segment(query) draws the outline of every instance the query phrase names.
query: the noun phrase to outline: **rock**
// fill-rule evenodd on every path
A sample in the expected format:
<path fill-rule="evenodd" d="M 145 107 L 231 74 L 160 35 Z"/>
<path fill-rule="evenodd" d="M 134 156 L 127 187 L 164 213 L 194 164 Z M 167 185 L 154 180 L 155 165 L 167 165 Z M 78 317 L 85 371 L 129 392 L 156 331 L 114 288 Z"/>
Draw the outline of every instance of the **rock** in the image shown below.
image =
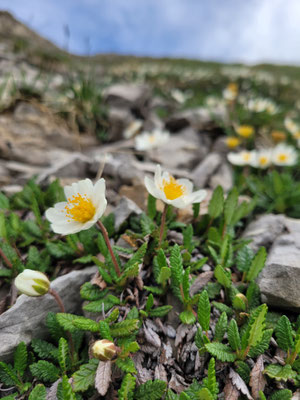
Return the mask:
<path fill-rule="evenodd" d="M 45 323 L 45 319 L 49 311 L 60 312 L 56 302 L 52 296 L 48 294 L 39 298 L 29 297 L 25 295 L 19 296 L 15 304 L 7 311 L 0 316 L 0 360 L 8 360 L 12 355 L 15 348 L 22 340 L 27 344 L 34 338 L 42 338 L 47 336 L 47 329 Z M 73 271 L 56 279 L 51 283 L 51 287 L 60 295 L 65 306 L 66 312 L 75 313 L 79 311 L 82 300 L 78 294 L 81 285 L 90 279 L 97 271 L 97 267 L 92 267 L 77 271 Z"/>
<path fill-rule="evenodd" d="M 222 161 L 222 160 L 221 156 L 217 153 L 215 153 L 211 152 L 213 153 L 208 154 L 205 158 L 192 172 L 192 179 L 196 186 L 200 188 L 205 187 L 209 179 L 214 173 L 220 165 Z"/>
<path fill-rule="evenodd" d="M 211 178 L 209 184 L 209 186 L 213 189 L 215 189 L 218 185 L 222 186 L 225 192 L 228 192 L 233 186 L 233 173 L 232 168 L 229 164 L 224 162 L 221 165 Z"/>
<path fill-rule="evenodd" d="M 139 111 L 142 115 L 145 113 L 145 109 L 149 107 L 149 105 L 151 98 L 151 92 L 149 87 L 144 85 L 124 84 L 117 84 L 111 86 L 104 90 L 103 95 L 104 99 L 109 106 L 119 108 L 128 108 L 134 111 Z"/>
<path fill-rule="evenodd" d="M 108 112 L 108 119 L 109 129 L 108 134 L 109 140 L 114 141 L 125 139 L 123 135 L 125 130 L 134 119 L 133 118 L 133 117 L 128 109 L 114 108 L 110 108 Z"/>
<path fill-rule="evenodd" d="M 300 291 L 300 237 L 299 233 L 284 234 L 277 238 L 272 246 L 267 259 L 266 265 L 259 276 L 258 283 L 261 293 L 262 301 L 267 303 L 268 305 L 289 310 L 300 311 L 300 299 L 299 295 Z"/>
<path fill-rule="evenodd" d="M 277 237 L 283 233 L 286 226 L 286 221 L 283 215 L 265 214 L 260 216 L 255 220 L 250 223 L 247 227 L 242 236 L 246 239 L 253 239 L 249 246 L 256 252 L 261 246 L 269 247 L 274 242 Z"/>
<path fill-rule="evenodd" d="M 116 207 L 114 211 L 115 217 L 115 229 L 118 230 L 121 226 L 128 218 L 131 214 L 139 215 L 143 212 L 142 211 L 133 201 L 125 197 L 122 197 L 120 202 L 118 206 Z"/>

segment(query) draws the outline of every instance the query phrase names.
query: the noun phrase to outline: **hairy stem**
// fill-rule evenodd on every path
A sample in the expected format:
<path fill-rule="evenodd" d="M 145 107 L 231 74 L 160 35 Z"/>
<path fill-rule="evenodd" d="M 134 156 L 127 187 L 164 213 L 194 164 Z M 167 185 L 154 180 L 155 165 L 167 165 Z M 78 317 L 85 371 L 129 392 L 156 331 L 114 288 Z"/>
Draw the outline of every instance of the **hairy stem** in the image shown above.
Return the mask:
<path fill-rule="evenodd" d="M 106 229 L 102 222 L 99 220 L 98 219 L 97 224 L 100 229 L 102 233 L 109 251 L 113 263 L 115 268 L 116 274 L 117 274 L 119 278 L 121 275 L 120 269 L 118 263 L 114 254 L 113 251 L 112 247 L 110 243 L 108 234 Z"/>
<path fill-rule="evenodd" d="M 13 265 L 12 264 L 8 259 L 6 255 L 4 253 L 0 247 L 0 255 L 3 259 L 5 263 L 9 268 L 13 269 Z"/>
<path fill-rule="evenodd" d="M 165 204 L 164 207 L 161 219 L 160 233 L 159 236 L 159 249 L 160 247 L 162 242 L 164 231 L 165 223 L 166 219 L 166 215 L 168 206 L 169 205 Z"/>

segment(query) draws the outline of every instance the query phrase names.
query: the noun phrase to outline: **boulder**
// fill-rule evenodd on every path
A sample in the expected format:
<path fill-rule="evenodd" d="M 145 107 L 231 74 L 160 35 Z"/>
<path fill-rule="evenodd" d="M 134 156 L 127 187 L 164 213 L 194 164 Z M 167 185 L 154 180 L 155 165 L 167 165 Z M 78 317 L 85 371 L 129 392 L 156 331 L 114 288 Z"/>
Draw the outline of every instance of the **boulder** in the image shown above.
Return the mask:
<path fill-rule="evenodd" d="M 118 230 L 121 226 L 128 218 L 131 214 L 139 215 L 143 212 L 142 211 L 133 201 L 125 197 L 122 197 L 120 202 L 118 206 L 116 207 L 114 211 L 115 219 L 115 229 Z"/>
<path fill-rule="evenodd" d="M 200 188 L 205 187 L 205 186 L 208 182 L 210 177 L 211 177 L 221 164 L 222 160 L 222 157 L 217 153 L 211 152 L 213 153 L 208 154 L 204 159 L 192 172 L 192 179 L 195 185 Z"/>
<path fill-rule="evenodd" d="M 149 87 L 145 85 L 125 84 L 116 84 L 109 87 L 103 92 L 103 96 L 105 101 L 110 107 L 123 108 L 128 108 L 132 110 L 138 110 L 143 114 L 144 109 L 149 107 L 150 102 L 151 98 L 151 91 Z"/>
<path fill-rule="evenodd" d="M 57 303 L 51 295 L 47 294 L 38 298 L 20 295 L 14 305 L 7 311 L 0 315 L 0 360 L 6 360 L 12 357 L 15 347 L 23 340 L 27 345 L 34 338 L 42 338 L 46 337 L 48 332 L 45 323 L 45 319 L 49 311 L 60 312 Z M 82 284 L 90 280 L 97 270 L 97 267 L 91 267 L 78 271 L 73 271 L 54 280 L 50 285 L 60 296 L 68 313 L 80 313 L 82 300 L 78 293 Z"/>

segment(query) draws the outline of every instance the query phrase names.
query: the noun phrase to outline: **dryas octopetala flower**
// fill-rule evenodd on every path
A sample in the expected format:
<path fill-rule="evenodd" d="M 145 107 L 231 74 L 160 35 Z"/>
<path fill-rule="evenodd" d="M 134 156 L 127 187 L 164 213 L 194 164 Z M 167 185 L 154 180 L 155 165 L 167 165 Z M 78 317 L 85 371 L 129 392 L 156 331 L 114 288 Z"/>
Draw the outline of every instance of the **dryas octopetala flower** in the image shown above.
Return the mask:
<path fill-rule="evenodd" d="M 228 147 L 228 148 L 233 149 L 240 145 L 241 141 L 240 139 L 234 136 L 230 136 L 225 139 L 225 142 Z"/>
<path fill-rule="evenodd" d="M 150 150 L 156 148 L 165 144 L 169 141 L 170 137 L 170 136 L 169 132 L 156 129 L 152 132 L 144 132 L 137 136 L 136 135 L 135 142 L 135 149 L 139 151 L 145 151 Z"/>
<path fill-rule="evenodd" d="M 284 121 L 285 128 L 291 133 L 294 134 L 298 131 L 299 131 L 299 127 L 291 118 L 287 117 L 286 117 Z"/>
<path fill-rule="evenodd" d="M 238 94 L 238 86 L 236 83 L 232 82 L 233 83 L 229 83 L 227 87 L 223 90 L 223 96 L 225 100 L 231 101 L 235 100 Z"/>
<path fill-rule="evenodd" d="M 117 352 L 117 348 L 114 343 L 106 339 L 102 339 L 104 340 L 97 340 L 92 347 L 92 351 L 95 358 L 97 358 L 102 361 L 107 361 L 111 360 L 116 356 Z"/>
<path fill-rule="evenodd" d="M 82 180 L 64 188 L 64 193 L 68 201 L 57 203 L 53 208 L 49 208 L 46 212 L 46 218 L 50 221 L 52 230 L 56 233 L 67 235 L 88 229 L 98 221 L 105 211 L 107 203 L 105 196 L 105 182 L 102 177 L 94 186 L 90 179 Z"/>
<path fill-rule="evenodd" d="M 125 130 L 124 129 L 123 135 L 125 139 L 129 139 L 133 137 L 141 131 L 143 125 L 143 121 L 141 120 L 134 120 L 129 124 Z"/>
<path fill-rule="evenodd" d="M 253 151 L 251 151 L 243 150 L 243 151 L 235 153 L 233 152 L 228 153 L 227 157 L 229 162 L 234 165 L 241 166 L 251 165 L 252 162 L 255 155 Z"/>
<path fill-rule="evenodd" d="M 29 269 L 25 269 L 24 271 L 17 276 L 14 283 L 18 290 L 22 293 L 28 296 L 36 297 L 45 295 L 49 290 L 50 286 L 50 282 L 48 278 L 44 273 L 37 271 Z"/>
<path fill-rule="evenodd" d="M 247 125 L 241 125 L 236 128 L 236 130 L 237 134 L 242 137 L 245 138 L 249 138 L 254 135 L 254 130 L 253 126 Z"/>
<path fill-rule="evenodd" d="M 205 198 L 207 194 L 205 190 L 200 190 L 193 192 L 193 184 L 190 180 L 186 179 L 176 179 L 166 171 L 162 173 L 161 166 L 157 165 L 155 170 L 154 181 L 146 176 L 145 179 L 145 185 L 149 193 L 154 197 L 161 200 L 165 203 L 173 206 L 179 208 L 184 208 L 190 204 L 195 203 L 199 203 Z"/>
<path fill-rule="evenodd" d="M 272 161 L 275 165 L 280 166 L 291 166 L 296 164 L 297 163 L 298 155 L 296 149 L 292 146 L 287 145 L 282 143 L 281 143 L 274 147 L 272 155 Z"/>
<path fill-rule="evenodd" d="M 271 132 L 271 136 L 273 140 L 275 143 L 279 143 L 285 141 L 286 139 L 286 133 L 284 131 L 276 130 L 272 130 Z"/>
<path fill-rule="evenodd" d="M 272 153 L 273 155 L 272 149 L 261 149 L 259 150 L 254 152 L 254 156 L 251 162 L 251 166 L 258 168 L 264 169 L 268 167 L 272 164 Z"/>

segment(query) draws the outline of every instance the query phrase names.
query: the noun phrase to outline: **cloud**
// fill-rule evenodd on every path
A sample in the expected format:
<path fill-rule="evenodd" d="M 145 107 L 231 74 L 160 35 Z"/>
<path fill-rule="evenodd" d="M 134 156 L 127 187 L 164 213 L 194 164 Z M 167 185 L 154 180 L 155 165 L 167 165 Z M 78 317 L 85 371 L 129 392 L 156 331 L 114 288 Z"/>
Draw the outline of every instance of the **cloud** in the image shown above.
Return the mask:
<path fill-rule="evenodd" d="M 1 0 L 2 8 L 11 11 L 34 29 L 60 46 L 64 46 L 66 40 L 62 28 L 68 24 L 71 34 L 69 46 L 70 51 L 81 54 L 91 51 L 92 53 L 103 52 L 116 52 L 126 54 L 157 56 L 189 57 L 229 62 L 239 61 L 250 63 L 263 62 L 300 63 L 299 45 L 300 41 L 300 25 L 298 21 L 300 13 L 300 0 L 250 0 L 246 1 L 236 0 L 142 0 L 67 0 L 61 1 L 41 0 Z"/>

